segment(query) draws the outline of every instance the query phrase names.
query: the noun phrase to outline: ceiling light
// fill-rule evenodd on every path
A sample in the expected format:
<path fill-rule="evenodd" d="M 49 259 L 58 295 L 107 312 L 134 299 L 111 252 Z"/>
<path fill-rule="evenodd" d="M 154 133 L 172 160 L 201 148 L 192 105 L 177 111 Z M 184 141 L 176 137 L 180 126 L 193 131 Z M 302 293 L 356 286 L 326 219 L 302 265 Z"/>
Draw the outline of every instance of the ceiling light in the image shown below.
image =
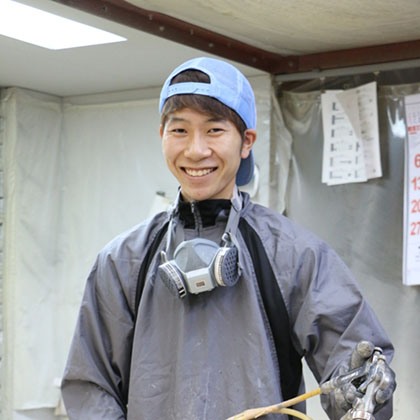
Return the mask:
<path fill-rule="evenodd" d="M 65 18 L 10 0 L 0 0 L 0 34 L 9 37 L 49 49 L 55 50 L 110 43 L 126 41 L 126 38 Z"/>

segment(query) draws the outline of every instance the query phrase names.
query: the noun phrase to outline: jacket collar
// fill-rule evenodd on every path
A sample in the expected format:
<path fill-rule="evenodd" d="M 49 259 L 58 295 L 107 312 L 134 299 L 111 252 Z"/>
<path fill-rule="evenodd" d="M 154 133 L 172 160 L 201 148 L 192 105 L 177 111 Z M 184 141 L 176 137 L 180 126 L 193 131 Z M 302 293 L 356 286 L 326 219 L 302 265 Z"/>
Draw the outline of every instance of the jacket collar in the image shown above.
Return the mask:
<path fill-rule="evenodd" d="M 227 214 L 231 206 L 231 201 L 227 199 L 222 199 L 206 200 L 194 202 L 187 202 L 182 199 L 178 204 L 178 209 L 179 219 L 184 222 L 185 228 L 195 228 L 197 218 L 198 216 L 203 227 L 212 226 L 216 224 L 216 219 L 222 211 L 226 211 Z"/>
<path fill-rule="evenodd" d="M 184 223 L 184 228 L 196 228 L 196 222 L 200 223 L 200 227 L 214 226 L 216 223 L 218 216 L 224 213 L 227 216 L 232 205 L 240 212 L 243 202 L 247 201 L 244 193 L 240 193 L 237 187 L 235 186 L 232 199 L 214 199 L 198 201 L 188 202 L 184 200 L 180 190 L 172 211 L 178 215 L 180 220 Z"/>

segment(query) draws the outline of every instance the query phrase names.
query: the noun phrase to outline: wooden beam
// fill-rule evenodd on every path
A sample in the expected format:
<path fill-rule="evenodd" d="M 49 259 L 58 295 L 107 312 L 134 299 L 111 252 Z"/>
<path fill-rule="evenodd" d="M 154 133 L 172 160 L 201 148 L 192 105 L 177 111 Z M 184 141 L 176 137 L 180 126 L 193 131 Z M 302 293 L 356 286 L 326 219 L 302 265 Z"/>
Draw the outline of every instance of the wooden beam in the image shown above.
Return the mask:
<path fill-rule="evenodd" d="M 159 13 L 138 7 L 124 0 L 51 0 L 58 3 L 72 7 L 154 35 L 228 59 L 274 74 L 287 74 L 376 64 L 416 59 L 420 58 L 420 40 L 381 45 L 302 55 L 286 56 L 267 51 L 178 19 Z"/>
<path fill-rule="evenodd" d="M 420 39 L 411 41 L 373 46 L 357 48 L 321 53 L 298 56 L 298 59 L 296 72 L 309 72 L 315 70 L 324 70 L 337 68 L 361 66 L 391 62 L 417 59 L 420 58 Z"/>

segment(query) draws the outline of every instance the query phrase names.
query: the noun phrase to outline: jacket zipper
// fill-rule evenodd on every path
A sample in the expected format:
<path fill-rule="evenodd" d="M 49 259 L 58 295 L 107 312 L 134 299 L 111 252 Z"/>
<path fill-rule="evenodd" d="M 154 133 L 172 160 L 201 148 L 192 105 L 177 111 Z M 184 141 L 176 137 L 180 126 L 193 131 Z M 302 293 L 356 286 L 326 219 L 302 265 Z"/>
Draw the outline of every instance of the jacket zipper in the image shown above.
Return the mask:
<path fill-rule="evenodd" d="M 192 201 L 191 202 L 191 210 L 194 218 L 195 226 L 199 238 L 201 235 L 201 225 L 202 227 L 201 217 L 199 213 L 199 211 L 197 207 L 196 202 Z"/>

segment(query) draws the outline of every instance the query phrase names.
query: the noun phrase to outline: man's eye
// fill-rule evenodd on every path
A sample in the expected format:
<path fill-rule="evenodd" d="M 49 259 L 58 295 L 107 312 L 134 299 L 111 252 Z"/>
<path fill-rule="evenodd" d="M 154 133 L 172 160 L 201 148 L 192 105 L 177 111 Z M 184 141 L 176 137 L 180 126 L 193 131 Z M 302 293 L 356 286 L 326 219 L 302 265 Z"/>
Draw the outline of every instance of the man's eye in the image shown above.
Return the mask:
<path fill-rule="evenodd" d="M 178 134 L 186 133 L 186 130 L 182 128 L 176 128 L 169 130 L 173 133 Z"/>
<path fill-rule="evenodd" d="M 208 131 L 211 133 L 217 133 L 225 131 L 221 128 L 217 127 L 213 128 L 212 128 Z"/>

